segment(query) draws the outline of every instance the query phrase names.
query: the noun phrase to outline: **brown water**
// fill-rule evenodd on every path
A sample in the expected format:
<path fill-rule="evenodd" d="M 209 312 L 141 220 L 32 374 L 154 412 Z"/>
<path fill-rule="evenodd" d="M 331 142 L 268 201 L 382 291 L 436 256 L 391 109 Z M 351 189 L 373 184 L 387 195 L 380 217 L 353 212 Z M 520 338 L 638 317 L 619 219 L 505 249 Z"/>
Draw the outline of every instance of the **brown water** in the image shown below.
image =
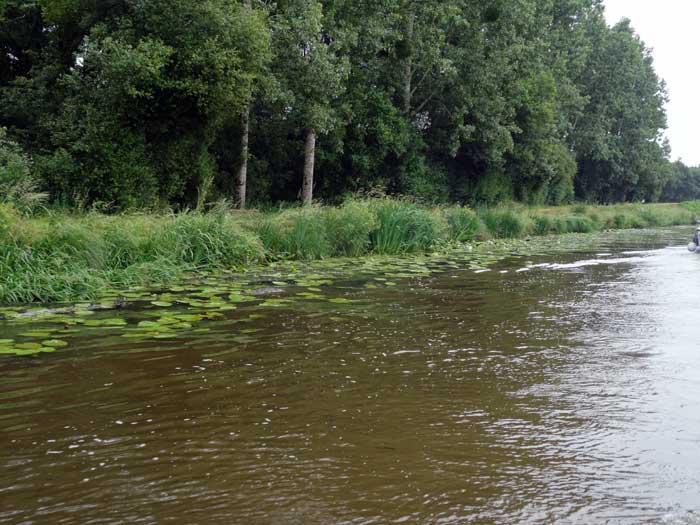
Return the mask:
<path fill-rule="evenodd" d="M 396 280 L 396 286 L 365 287 L 366 280 L 322 287 L 324 292 L 358 302 L 258 308 L 266 317 L 250 319 L 241 330 L 243 307 L 208 325 L 209 333 L 184 333 L 177 339 L 138 341 L 103 332 L 78 332 L 71 347 L 36 358 L 1 357 L 0 366 L 0 523 L 27 524 L 373 524 L 396 523 L 445 524 L 579 524 L 700 523 L 693 511 L 700 511 L 700 258 L 685 251 L 686 231 L 669 230 L 601 236 L 579 251 L 508 257 L 481 274 L 456 264 L 440 272 Z"/>

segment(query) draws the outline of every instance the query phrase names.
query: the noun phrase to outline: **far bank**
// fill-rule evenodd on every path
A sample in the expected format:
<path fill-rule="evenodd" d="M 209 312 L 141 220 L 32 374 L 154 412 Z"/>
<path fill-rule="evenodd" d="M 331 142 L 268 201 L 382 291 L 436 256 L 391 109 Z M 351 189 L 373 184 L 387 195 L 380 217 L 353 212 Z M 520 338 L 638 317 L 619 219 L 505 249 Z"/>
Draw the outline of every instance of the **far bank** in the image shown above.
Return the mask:
<path fill-rule="evenodd" d="M 108 291 L 123 290 L 137 286 L 169 286 L 187 273 L 232 269 L 238 271 L 279 260 L 307 261 L 336 257 L 360 257 L 370 255 L 398 255 L 447 249 L 453 245 L 493 239 L 511 239 L 557 234 L 692 224 L 700 214 L 700 203 L 667 204 L 579 205 L 555 207 L 530 207 L 514 204 L 474 210 L 462 207 L 426 207 L 405 200 L 383 199 L 352 199 L 337 207 L 319 206 L 261 211 L 233 211 L 222 206 L 205 213 L 158 214 L 136 213 L 109 215 L 95 213 L 79 214 L 51 211 L 26 217 L 10 206 L 0 207 L 0 304 L 53 303 L 94 299 Z"/>

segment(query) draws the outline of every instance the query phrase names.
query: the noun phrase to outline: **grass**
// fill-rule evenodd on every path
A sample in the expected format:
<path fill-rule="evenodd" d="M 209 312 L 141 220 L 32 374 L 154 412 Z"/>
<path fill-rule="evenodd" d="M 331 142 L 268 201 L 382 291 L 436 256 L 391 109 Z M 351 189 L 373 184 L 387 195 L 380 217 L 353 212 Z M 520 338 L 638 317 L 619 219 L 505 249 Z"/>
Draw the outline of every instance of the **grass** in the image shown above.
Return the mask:
<path fill-rule="evenodd" d="M 453 243 L 602 230 L 691 224 L 700 213 L 700 203 L 602 206 L 584 205 L 532 208 L 516 204 L 475 211 L 457 206 L 432 208 L 423 207 L 406 200 L 369 199 L 349 200 L 340 207 L 291 208 L 264 212 L 251 211 L 241 212 L 218 208 L 206 214 L 128 214 L 113 216 L 96 213 L 74 215 L 50 211 L 26 217 L 9 205 L 0 205 L 0 303 L 44 303 L 94 299 L 107 291 L 138 286 L 168 285 L 185 273 L 223 269 L 238 269 L 275 260 L 312 260 L 337 256 L 356 257 L 371 254 L 397 255 L 414 252 L 424 252 Z"/>

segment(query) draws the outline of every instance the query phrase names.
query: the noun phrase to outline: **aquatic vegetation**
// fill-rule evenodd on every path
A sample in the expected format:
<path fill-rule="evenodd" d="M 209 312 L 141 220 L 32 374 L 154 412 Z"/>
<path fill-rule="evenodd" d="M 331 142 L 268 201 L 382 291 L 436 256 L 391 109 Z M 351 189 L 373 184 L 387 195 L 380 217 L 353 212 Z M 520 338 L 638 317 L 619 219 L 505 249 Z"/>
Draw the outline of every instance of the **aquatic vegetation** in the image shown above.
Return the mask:
<path fill-rule="evenodd" d="M 108 289 L 106 296 L 119 299 L 119 310 L 108 310 L 109 303 L 103 296 L 94 304 L 87 302 L 55 308 L 6 308 L 2 310 L 0 354 L 24 357 L 36 357 L 81 346 L 74 340 L 86 337 L 124 337 L 146 346 L 160 340 L 183 340 L 207 333 L 219 323 L 230 325 L 231 340 L 241 344 L 253 342 L 259 329 L 249 323 L 269 317 L 275 318 L 290 311 L 307 313 L 312 316 L 335 317 L 350 320 L 356 315 L 365 315 L 367 308 L 363 293 L 369 289 L 419 288 L 424 279 L 446 272 L 463 271 L 479 273 L 486 272 L 500 261 L 515 254 L 525 259 L 542 252 L 566 251 L 571 244 L 583 246 L 594 241 L 595 237 L 575 234 L 567 237 L 552 237 L 526 241 L 520 239 L 453 245 L 438 252 L 404 254 L 400 257 L 377 255 L 361 258 L 337 258 L 308 262 L 302 271 L 293 260 L 249 268 L 246 272 L 232 273 L 225 270 L 185 275 L 169 290 L 155 290 L 139 287 L 118 293 Z M 552 224 L 567 224 L 567 217 L 552 217 Z"/>
<path fill-rule="evenodd" d="M 694 218 L 693 205 L 624 205 L 608 206 L 530 207 L 514 204 L 474 211 L 462 207 L 428 208 L 406 200 L 378 199 L 351 199 L 338 207 L 319 206 L 260 212 L 237 212 L 220 208 L 208 213 L 103 215 L 98 213 L 71 215 L 49 211 L 29 218 L 5 210 L 0 238 L 0 304 L 55 303 L 100 299 L 100 308 L 116 309 L 130 302 L 149 301 L 154 307 L 168 307 L 183 300 L 175 296 L 190 289 L 182 283 L 195 278 L 208 287 L 204 296 L 187 295 L 187 304 L 192 307 L 233 308 L 235 304 L 255 301 L 255 289 L 229 288 L 226 304 L 221 304 L 214 282 L 231 284 L 239 273 L 267 265 L 271 272 L 258 288 L 285 288 L 293 282 L 289 278 L 299 270 L 292 265 L 275 267 L 275 262 L 329 260 L 338 256 L 356 257 L 351 266 L 363 266 L 371 255 L 400 255 L 429 253 L 489 239 L 511 239 L 539 235 L 690 224 Z M 321 286 L 330 284 L 328 275 L 299 275 L 296 284 L 316 293 Z M 82 305 L 80 316 L 91 316 L 93 304 Z M 12 310 L 3 309 L 0 316 L 12 315 Z M 168 288 L 156 293 L 155 287 Z"/>
<path fill-rule="evenodd" d="M 479 221 L 475 212 L 467 208 L 459 207 L 451 207 L 444 210 L 444 214 L 450 228 L 450 234 L 451 240 L 458 242 L 470 242 L 474 240 L 479 225 Z"/>
<path fill-rule="evenodd" d="M 393 255 L 427 250 L 446 239 L 445 229 L 438 215 L 407 201 L 385 199 L 376 202 L 374 206 L 377 214 L 378 226 L 371 236 L 373 251 L 378 254 Z"/>
<path fill-rule="evenodd" d="M 513 208 L 501 208 L 480 210 L 479 217 L 486 227 L 489 233 L 494 237 L 499 239 L 510 238 L 517 238 L 527 231 L 529 225 L 529 221 L 528 217 L 517 213 Z"/>

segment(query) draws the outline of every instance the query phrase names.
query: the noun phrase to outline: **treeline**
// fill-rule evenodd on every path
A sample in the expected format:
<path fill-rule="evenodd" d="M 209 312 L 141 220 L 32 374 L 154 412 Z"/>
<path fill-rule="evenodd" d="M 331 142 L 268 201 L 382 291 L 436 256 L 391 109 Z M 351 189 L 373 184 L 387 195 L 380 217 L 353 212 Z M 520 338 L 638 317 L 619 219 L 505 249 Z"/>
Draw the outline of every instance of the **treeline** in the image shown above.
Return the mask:
<path fill-rule="evenodd" d="M 700 201 L 700 167 L 688 167 L 679 160 L 671 165 L 671 175 L 664 189 L 661 200 L 667 202 Z"/>
<path fill-rule="evenodd" d="M 117 208 L 158 206 L 193 207 L 223 197 L 239 203 L 321 199 L 332 201 L 347 193 L 409 195 L 425 202 L 491 203 L 511 199 L 533 204 L 559 204 L 578 199 L 592 202 L 653 201 L 683 192 L 667 187 L 678 167 L 668 162 L 669 148 L 661 137 L 666 125 L 664 84 L 654 71 L 651 54 L 626 20 L 610 28 L 605 21 L 601 0 L 220 0 L 0 0 L 0 125 L 8 131 L 0 140 L 1 153 L 21 168 L 5 169 L 5 178 L 29 173 L 56 204 L 88 206 L 100 202 Z"/>

